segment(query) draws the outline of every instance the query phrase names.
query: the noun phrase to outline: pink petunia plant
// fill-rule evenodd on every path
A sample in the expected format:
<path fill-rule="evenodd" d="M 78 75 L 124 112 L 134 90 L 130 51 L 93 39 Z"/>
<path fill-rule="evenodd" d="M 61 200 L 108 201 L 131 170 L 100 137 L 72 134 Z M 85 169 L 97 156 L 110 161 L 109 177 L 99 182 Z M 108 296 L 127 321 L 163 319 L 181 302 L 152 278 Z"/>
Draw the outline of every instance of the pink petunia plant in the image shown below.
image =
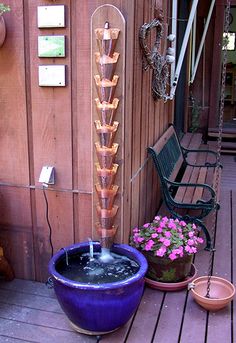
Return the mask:
<path fill-rule="evenodd" d="M 134 228 L 131 238 L 131 245 L 140 250 L 152 252 L 154 256 L 167 257 L 172 261 L 187 254 L 196 254 L 198 245 L 203 243 L 204 241 L 199 235 L 199 230 L 194 223 L 186 223 L 185 221 L 166 217 L 156 216 L 153 221 L 154 222 L 144 224 L 143 226 Z"/>

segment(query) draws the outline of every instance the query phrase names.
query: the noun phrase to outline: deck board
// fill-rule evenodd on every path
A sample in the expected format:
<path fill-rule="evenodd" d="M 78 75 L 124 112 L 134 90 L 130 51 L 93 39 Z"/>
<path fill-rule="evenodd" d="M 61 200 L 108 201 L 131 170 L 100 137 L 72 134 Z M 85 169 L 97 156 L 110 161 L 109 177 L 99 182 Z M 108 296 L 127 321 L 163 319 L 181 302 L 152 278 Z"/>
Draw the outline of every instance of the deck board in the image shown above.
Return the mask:
<path fill-rule="evenodd" d="M 32 308 L 40 310 L 43 310 L 49 308 L 51 312 L 60 313 L 62 313 L 62 311 L 59 304 L 55 298 L 40 296 L 30 294 L 26 294 L 22 292 L 13 291 L 5 289 L 0 289 L 0 301 L 6 304 L 10 304 Z M 47 291 L 46 288 L 45 291 Z"/>
<path fill-rule="evenodd" d="M 0 336 L 10 334 L 11 337 L 32 342 L 53 343 L 51 342 L 64 343 L 68 342 L 73 343 L 89 343 L 95 340 L 94 338 L 89 336 L 82 336 L 78 337 L 78 334 L 75 332 L 66 331 L 59 328 L 55 329 L 47 326 L 35 325 L 19 322 L 14 321 L 16 320 L 5 319 L 1 318 L 0 332 Z"/>
<path fill-rule="evenodd" d="M 176 292 L 163 292 L 146 287 L 139 307 L 137 311 L 127 324 L 116 331 L 102 337 L 101 343 L 216 343 L 220 342 L 229 343 L 234 343 L 236 335 L 236 326 L 235 322 L 236 306 L 229 305 L 224 309 L 215 313 L 206 311 L 197 304 L 187 290 Z M 93 336 L 86 336 L 73 331 L 59 305 L 52 289 L 48 289 L 45 284 L 37 282 L 16 279 L 11 282 L 0 281 L 0 343 L 20 343 L 24 342 L 51 343 L 55 342 L 60 343 L 84 343 L 97 342 L 97 338 Z M 222 156 L 224 166 L 222 176 L 221 192 L 220 196 L 221 208 L 217 216 L 216 249 L 214 261 L 214 274 L 236 282 L 236 230 L 236 198 L 235 163 L 233 156 Z M 201 248 L 196 255 L 194 263 L 198 271 L 198 276 L 207 275 L 209 262 L 209 253 Z M 211 232 L 212 220 L 208 220 L 208 228 Z"/>
<path fill-rule="evenodd" d="M 163 292 L 157 292 L 153 293 L 153 290 L 147 287 L 145 290 L 144 295 L 140 304 L 139 309 L 136 315 L 127 340 L 127 343 L 133 343 L 144 342 L 146 341 L 151 342 L 153 333 L 156 326 L 164 295 Z"/>
<path fill-rule="evenodd" d="M 182 291 L 180 292 L 166 292 L 166 293 L 162 309 L 153 341 L 153 343 L 166 343 L 166 334 L 167 328 L 166 324 L 168 323 L 168 327 L 172 329 L 168 331 L 168 338 L 170 342 L 176 342 L 179 335 L 181 324 L 182 315 L 184 308 L 186 295 L 186 291 Z"/>

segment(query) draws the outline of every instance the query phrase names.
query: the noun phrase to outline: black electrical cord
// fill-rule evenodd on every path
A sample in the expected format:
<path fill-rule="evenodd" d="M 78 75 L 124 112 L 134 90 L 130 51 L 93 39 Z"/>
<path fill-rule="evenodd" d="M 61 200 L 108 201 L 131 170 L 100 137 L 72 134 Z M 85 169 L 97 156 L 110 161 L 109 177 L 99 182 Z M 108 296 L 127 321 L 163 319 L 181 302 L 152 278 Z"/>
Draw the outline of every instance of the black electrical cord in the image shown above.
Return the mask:
<path fill-rule="evenodd" d="M 45 187 L 43 185 L 43 193 L 46 205 L 46 220 L 48 225 L 49 231 L 49 241 L 51 248 L 51 258 L 54 254 L 54 250 L 52 242 L 52 229 L 49 218 L 49 208 L 47 196 L 45 191 Z"/>

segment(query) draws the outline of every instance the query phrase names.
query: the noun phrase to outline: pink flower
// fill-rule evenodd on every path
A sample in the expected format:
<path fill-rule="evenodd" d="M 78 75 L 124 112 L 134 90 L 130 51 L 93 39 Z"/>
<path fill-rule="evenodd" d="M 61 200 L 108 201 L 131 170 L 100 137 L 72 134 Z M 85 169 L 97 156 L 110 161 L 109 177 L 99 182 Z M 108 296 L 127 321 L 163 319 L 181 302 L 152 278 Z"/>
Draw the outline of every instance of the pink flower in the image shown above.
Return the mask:
<path fill-rule="evenodd" d="M 158 236 L 158 234 L 156 233 L 154 233 L 152 234 L 151 235 L 152 238 L 157 238 Z"/>
<path fill-rule="evenodd" d="M 174 254 L 178 254 L 179 255 L 183 254 L 183 249 L 184 248 L 180 247 L 176 249 L 173 249 L 172 252 Z"/>
<path fill-rule="evenodd" d="M 198 250 L 194 247 L 190 247 L 188 244 L 185 248 L 186 252 L 190 253 L 188 254 L 196 253 L 197 251 Z"/>
<path fill-rule="evenodd" d="M 171 232 L 167 231 L 163 234 L 168 238 L 170 238 L 172 236 Z"/>
<path fill-rule="evenodd" d="M 178 258 L 177 257 L 173 252 L 169 255 L 169 257 L 172 261 Z"/>
<path fill-rule="evenodd" d="M 185 251 L 190 253 L 191 248 L 188 244 L 185 248 Z"/>
<path fill-rule="evenodd" d="M 153 245 L 154 245 L 154 241 L 153 240 L 149 240 L 146 244 L 144 248 L 146 251 L 150 251 Z"/>
<path fill-rule="evenodd" d="M 160 233 L 164 230 L 160 227 L 157 227 L 156 230 L 159 234 Z"/>
<path fill-rule="evenodd" d="M 184 227 L 187 225 L 186 222 L 182 221 L 180 221 L 179 224 Z"/>
<path fill-rule="evenodd" d="M 161 219 L 160 216 L 156 216 L 154 219 L 158 221 Z"/>
<path fill-rule="evenodd" d="M 150 225 L 150 223 L 147 223 L 143 225 L 143 227 L 148 228 Z"/>
<path fill-rule="evenodd" d="M 194 232 L 190 231 L 188 234 L 188 235 L 191 239 L 194 235 Z"/>
<path fill-rule="evenodd" d="M 166 247 L 170 246 L 171 243 L 170 240 L 166 239 L 164 239 L 163 243 Z"/>
<path fill-rule="evenodd" d="M 144 241 L 144 238 L 140 237 L 136 237 L 138 238 L 136 239 L 138 243 L 140 243 Z"/>
<path fill-rule="evenodd" d="M 200 237 L 198 237 L 197 240 L 198 243 L 203 243 L 205 241 Z"/>
<path fill-rule="evenodd" d="M 194 244 L 194 240 L 193 239 L 189 239 L 187 242 L 189 246 L 195 245 Z"/>
<path fill-rule="evenodd" d="M 176 224 L 174 222 L 170 222 L 168 225 L 168 228 L 172 229 L 176 229 Z"/>
<path fill-rule="evenodd" d="M 167 247 L 163 246 L 157 250 L 156 253 L 157 256 L 163 257 L 166 252 L 166 248 Z"/>

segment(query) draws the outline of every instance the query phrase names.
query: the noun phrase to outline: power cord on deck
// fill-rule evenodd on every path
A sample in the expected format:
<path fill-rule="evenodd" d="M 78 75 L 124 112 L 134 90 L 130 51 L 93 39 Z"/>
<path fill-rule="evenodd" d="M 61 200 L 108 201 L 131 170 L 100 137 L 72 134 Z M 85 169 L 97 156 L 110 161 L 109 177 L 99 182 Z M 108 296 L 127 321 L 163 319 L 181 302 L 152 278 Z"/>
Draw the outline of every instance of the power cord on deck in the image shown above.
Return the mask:
<path fill-rule="evenodd" d="M 49 241 L 51 248 L 51 258 L 54 254 L 54 250 L 52 242 L 52 229 L 49 218 L 49 208 L 47 196 L 45 189 L 45 187 L 43 184 L 43 193 L 45 201 L 46 207 L 46 220 L 48 225 L 49 231 Z M 45 283 L 46 285 L 49 289 L 53 288 L 53 281 L 51 277 L 49 277 Z"/>
<path fill-rule="evenodd" d="M 48 225 L 49 231 L 49 241 L 51 248 L 51 258 L 54 254 L 54 250 L 52 242 L 52 229 L 49 218 L 49 208 L 47 196 L 45 189 L 45 187 L 43 184 L 43 193 L 46 205 L 46 220 Z"/>

